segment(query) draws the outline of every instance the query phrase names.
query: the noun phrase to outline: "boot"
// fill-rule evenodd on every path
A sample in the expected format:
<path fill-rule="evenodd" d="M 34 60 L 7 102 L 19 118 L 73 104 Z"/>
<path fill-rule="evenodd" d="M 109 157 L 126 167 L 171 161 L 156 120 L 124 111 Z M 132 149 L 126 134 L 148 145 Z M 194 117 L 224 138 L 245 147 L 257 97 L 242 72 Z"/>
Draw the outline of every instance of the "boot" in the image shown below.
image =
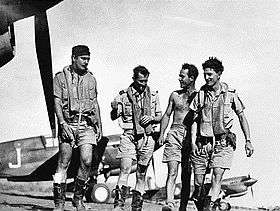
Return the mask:
<path fill-rule="evenodd" d="M 202 186 L 196 185 L 195 184 L 195 189 L 191 197 L 191 200 L 193 200 L 195 204 L 198 211 L 203 211 L 203 207 L 205 196 L 205 192 Z"/>
<path fill-rule="evenodd" d="M 66 183 L 60 183 L 62 184 L 54 183 L 53 184 L 53 190 L 54 202 L 55 206 L 54 211 L 64 211 L 65 200 L 66 196 L 65 198 L 66 187 Z"/>
<path fill-rule="evenodd" d="M 73 206 L 77 208 L 75 209 L 78 211 L 85 211 L 86 209 L 86 208 L 83 202 L 83 197 L 84 197 L 87 186 L 86 185 L 86 181 L 76 178 L 75 181 L 74 194 L 72 202 Z"/>
<path fill-rule="evenodd" d="M 120 190 L 118 184 L 114 190 L 115 191 L 114 208 L 113 210 L 115 211 L 119 210 L 123 210 L 124 209 L 125 201 L 126 198 L 129 193 L 129 189 L 131 188 L 123 185 L 122 186 Z"/>
<path fill-rule="evenodd" d="M 211 196 L 207 196 L 204 201 L 203 211 L 214 211 L 213 206 L 214 206 L 214 202 L 211 201 Z"/>
<path fill-rule="evenodd" d="M 175 206 L 174 202 L 167 202 L 166 205 L 165 204 L 162 208 L 162 211 L 174 211 L 175 210 Z"/>
<path fill-rule="evenodd" d="M 221 202 L 220 204 L 221 200 L 219 197 L 218 199 L 214 201 L 213 210 L 216 211 L 220 211 L 221 209 L 220 210 L 221 206 Z"/>
<path fill-rule="evenodd" d="M 135 190 L 133 190 L 133 194 L 131 208 L 132 206 L 132 211 L 140 211 L 142 210 L 143 202 L 143 198 L 140 192 Z"/>
<path fill-rule="evenodd" d="M 203 211 L 220 211 L 220 203 L 221 199 L 219 197 L 217 200 L 213 201 L 211 201 L 211 196 L 207 196 L 205 199 L 204 204 Z"/>

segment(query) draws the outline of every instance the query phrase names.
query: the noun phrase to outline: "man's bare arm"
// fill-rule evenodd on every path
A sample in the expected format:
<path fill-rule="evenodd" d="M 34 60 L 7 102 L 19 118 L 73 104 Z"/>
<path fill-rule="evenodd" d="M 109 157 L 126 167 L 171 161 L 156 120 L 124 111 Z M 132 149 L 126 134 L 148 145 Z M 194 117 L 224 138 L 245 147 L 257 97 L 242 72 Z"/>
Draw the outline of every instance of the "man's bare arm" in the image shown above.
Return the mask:
<path fill-rule="evenodd" d="M 198 148 L 196 144 L 197 130 L 198 125 L 196 121 L 194 121 L 191 127 L 191 140 L 192 152 L 194 155 L 198 155 Z"/>
<path fill-rule="evenodd" d="M 100 108 L 97 98 L 96 97 L 96 102 L 95 104 L 97 117 L 97 121 L 99 132 L 99 137 L 98 137 L 99 139 L 102 138 L 103 134 L 102 123 L 101 119 Z"/>
<path fill-rule="evenodd" d="M 246 142 L 245 145 L 245 150 L 248 157 L 249 157 L 253 154 L 254 150 L 254 149 L 251 142 L 250 135 L 250 131 L 248 122 L 244 113 L 245 112 L 242 112 L 238 114 L 239 121 L 241 126 L 241 128 L 245 137 Z"/>
<path fill-rule="evenodd" d="M 167 108 L 160 122 L 160 140 L 158 141 L 163 142 L 163 137 L 166 129 L 169 123 L 170 117 L 173 111 L 174 105 L 173 107 L 174 103 L 174 93 L 172 93 L 169 98 L 169 100 Z"/>
<path fill-rule="evenodd" d="M 54 97 L 55 112 L 58 119 L 59 124 L 61 124 L 66 123 L 63 116 L 62 107 L 62 102 L 60 98 L 56 97 Z"/>
<path fill-rule="evenodd" d="M 241 128 L 245 137 L 245 140 L 250 140 L 250 134 L 249 125 L 244 113 L 245 112 L 242 112 L 238 114 L 239 122 L 240 122 Z"/>

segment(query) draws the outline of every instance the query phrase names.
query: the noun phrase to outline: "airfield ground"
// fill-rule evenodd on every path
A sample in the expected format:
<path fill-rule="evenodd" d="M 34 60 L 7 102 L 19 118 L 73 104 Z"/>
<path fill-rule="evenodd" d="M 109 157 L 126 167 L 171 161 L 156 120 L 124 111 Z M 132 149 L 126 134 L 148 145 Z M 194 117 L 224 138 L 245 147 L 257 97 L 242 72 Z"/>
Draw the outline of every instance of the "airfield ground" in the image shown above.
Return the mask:
<path fill-rule="evenodd" d="M 0 179 L 0 211 L 11 211 L 34 210 L 38 211 L 43 210 L 53 210 L 52 189 L 52 182 L 33 182 L 29 183 L 19 182 L 9 182 L 4 179 Z M 105 204 L 87 203 L 88 210 L 97 211 L 108 211 L 112 209 L 113 205 L 112 203 Z M 148 201 L 144 203 L 143 211 L 160 211 L 163 203 L 157 203 Z M 67 194 L 66 206 L 66 210 L 74 210 L 71 203 L 71 194 Z M 232 211 L 237 210 L 257 210 L 255 209 L 245 208 L 239 207 L 233 207 Z M 187 210 L 196 210 L 193 202 L 190 202 L 188 206 Z M 129 199 L 127 205 L 127 211 L 131 209 L 129 206 L 131 199 Z"/>

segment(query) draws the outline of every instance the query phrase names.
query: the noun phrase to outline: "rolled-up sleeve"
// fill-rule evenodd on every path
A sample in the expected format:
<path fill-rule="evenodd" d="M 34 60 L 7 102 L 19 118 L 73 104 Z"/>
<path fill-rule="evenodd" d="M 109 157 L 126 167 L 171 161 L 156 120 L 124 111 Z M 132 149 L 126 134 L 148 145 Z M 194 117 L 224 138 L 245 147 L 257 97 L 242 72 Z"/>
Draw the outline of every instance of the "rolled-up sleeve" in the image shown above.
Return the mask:
<path fill-rule="evenodd" d="M 233 93 L 232 104 L 232 108 L 237 115 L 244 111 L 245 107 L 240 98 L 239 98 L 237 93 Z"/>

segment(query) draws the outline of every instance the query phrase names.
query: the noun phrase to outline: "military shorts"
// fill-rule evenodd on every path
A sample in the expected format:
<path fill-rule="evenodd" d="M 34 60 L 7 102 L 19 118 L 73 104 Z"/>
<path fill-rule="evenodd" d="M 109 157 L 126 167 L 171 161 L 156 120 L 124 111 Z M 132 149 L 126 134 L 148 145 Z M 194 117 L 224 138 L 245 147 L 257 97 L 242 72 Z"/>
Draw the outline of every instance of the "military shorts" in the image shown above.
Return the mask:
<path fill-rule="evenodd" d="M 70 140 L 64 136 L 63 137 L 62 131 L 60 127 L 58 129 L 58 135 L 59 143 L 68 143 L 72 145 L 73 146 L 78 146 L 78 147 L 85 144 L 90 144 L 95 145 L 97 144 L 96 139 L 96 134 L 92 126 L 88 126 L 86 122 L 84 121 L 82 121 L 79 126 L 79 128 L 78 129 L 78 125 L 76 122 L 72 123 L 68 123 L 68 125 L 70 128 L 72 137 L 74 137 L 74 139 L 72 140 Z"/>
<path fill-rule="evenodd" d="M 182 156 L 182 144 L 184 140 L 186 133 L 186 131 L 185 126 L 184 126 L 180 124 L 172 124 L 168 133 L 165 140 L 165 146 L 163 154 L 163 158 L 162 162 L 176 161 L 181 162 Z"/>
<path fill-rule="evenodd" d="M 205 174 L 207 169 L 207 165 L 209 167 L 210 167 L 210 163 L 209 165 L 207 164 L 211 161 L 210 160 L 212 149 L 212 142 L 210 141 L 205 140 L 203 141 L 197 140 L 198 150 L 198 155 L 191 154 L 191 161 L 194 171 L 195 174 Z M 203 150 L 203 147 L 207 145 L 208 143 L 207 151 Z"/>
<path fill-rule="evenodd" d="M 120 144 L 118 148 L 118 152 L 116 158 L 130 158 L 134 160 L 137 160 L 137 163 L 141 165 L 148 166 L 153 154 L 154 150 L 155 142 L 151 136 L 141 135 L 136 135 L 136 136 L 129 134 L 124 133 L 121 137 Z"/>
<path fill-rule="evenodd" d="M 233 159 L 233 153 L 234 151 L 232 146 L 225 143 L 225 140 L 217 140 L 219 141 L 215 141 L 215 144 L 211 160 L 210 167 L 213 168 L 219 167 L 220 168 L 226 169 L 230 169 Z"/>
<path fill-rule="evenodd" d="M 208 148 L 206 153 L 203 151 L 199 151 L 202 153 L 199 155 L 191 155 L 191 159 L 195 174 L 205 174 L 207 167 L 209 161 L 209 168 L 217 168 L 217 167 L 225 169 L 230 169 L 231 165 L 232 165 L 233 155 L 233 147 L 224 142 L 224 140 L 216 140 L 215 143 L 214 149 Z M 203 143 L 206 144 L 208 143 Z"/>

